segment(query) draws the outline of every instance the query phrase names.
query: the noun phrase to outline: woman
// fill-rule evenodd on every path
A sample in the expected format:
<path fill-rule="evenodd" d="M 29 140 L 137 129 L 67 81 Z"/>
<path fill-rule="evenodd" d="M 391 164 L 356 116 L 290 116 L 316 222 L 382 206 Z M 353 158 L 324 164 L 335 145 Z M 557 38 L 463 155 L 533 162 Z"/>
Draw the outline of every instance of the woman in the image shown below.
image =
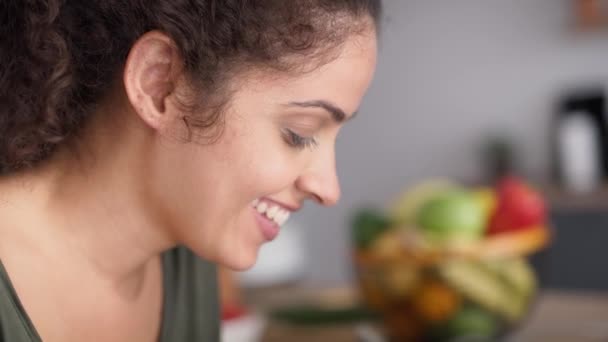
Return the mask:
<path fill-rule="evenodd" d="M 340 126 L 352 117 L 371 79 L 375 65 L 379 0 L 216 1 L 210 0 L 100 1 L 26 0 L 1 2 L 0 9 L 0 258 L 0 322 L 3 341 L 218 341 L 217 295 L 214 262 L 242 271 L 254 264 L 259 246 L 277 236 L 281 224 L 308 198 L 330 206 L 339 198 L 333 147 Z"/>

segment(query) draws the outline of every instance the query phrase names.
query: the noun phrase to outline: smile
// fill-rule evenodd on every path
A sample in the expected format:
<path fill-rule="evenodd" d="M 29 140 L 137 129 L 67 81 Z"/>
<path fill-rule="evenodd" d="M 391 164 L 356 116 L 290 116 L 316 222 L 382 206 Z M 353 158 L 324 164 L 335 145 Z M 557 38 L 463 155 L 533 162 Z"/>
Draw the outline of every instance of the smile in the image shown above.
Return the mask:
<path fill-rule="evenodd" d="M 274 203 L 268 202 L 262 199 L 255 199 L 252 204 L 257 211 L 259 213 L 275 223 L 280 227 L 287 221 L 290 215 L 290 212 L 279 205 Z"/>

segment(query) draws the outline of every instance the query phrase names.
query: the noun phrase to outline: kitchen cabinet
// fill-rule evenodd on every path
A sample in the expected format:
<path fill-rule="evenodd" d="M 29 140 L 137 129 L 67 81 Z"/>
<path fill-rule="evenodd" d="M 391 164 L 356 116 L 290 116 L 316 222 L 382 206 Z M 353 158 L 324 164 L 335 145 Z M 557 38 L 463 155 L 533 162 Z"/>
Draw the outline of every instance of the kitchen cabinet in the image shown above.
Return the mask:
<path fill-rule="evenodd" d="M 537 271 L 541 287 L 546 288 L 573 290 L 591 290 L 608 291 L 608 272 L 606 272 L 606 260 L 608 256 L 608 211 L 606 207 L 608 199 L 604 199 L 602 204 L 596 202 L 594 206 L 589 205 L 583 206 L 579 202 L 578 206 L 555 206 L 550 213 L 551 226 L 553 230 L 553 241 L 547 249 L 532 257 L 532 262 Z"/>

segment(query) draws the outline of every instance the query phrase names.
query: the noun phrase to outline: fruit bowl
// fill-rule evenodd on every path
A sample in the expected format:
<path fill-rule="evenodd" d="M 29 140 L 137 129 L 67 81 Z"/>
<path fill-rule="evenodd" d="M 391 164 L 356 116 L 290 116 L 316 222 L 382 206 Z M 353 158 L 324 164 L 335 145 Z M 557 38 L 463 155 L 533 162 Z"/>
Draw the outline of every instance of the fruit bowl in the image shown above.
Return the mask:
<path fill-rule="evenodd" d="M 412 196 L 405 202 L 411 216 L 423 219 L 400 220 L 395 216 L 366 212 L 356 218 L 355 226 L 358 230 L 353 256 L 358 284 L 364 304 L 381 315 L 387 337 L 392 341 L 492 341 L 510 332 L 523 322 L 534 300 L 537 288 L 536 276 L 526 257 L 546 246 L 550 241 L 551 235 L 544 218 L 533 225 L 518 226 L 514 229 L 500 229 L 498 233 L 494 232 L 496 215 L 506 217 L 499 207 L 504 199 L 497 196 L 495 205 L 487 206 L 481 228 L 460 224 L 458 230 L 436 230 L 438 226 L 426 225 L 433 229 L 431 234 L 419 227 L 429 221 L 433 224 L 437 219 L 425 219 L 424 202 L 438 193 L 445 193 L 445 189 L 433 189 L 433 196 L 419 196 L 419 192 L 414 191 L 416 205 L 412 205 Z M 441 218 L 446 224 L 479 221 L 469 219 L 463 220 L 463 212 L 456 212 Z M 437 217 L 449 211 L 442 208 L 431 214 Z M 438 231 L 451 238 L 438 241 Z M 466 210 L 466 205 L 457 204 L 458 211 Z"/>
<path fill-rule="evenodd" d="M 386 249 L 378 255 L 368 251 L 355 251 L 354 256 L 362 298 L 369 307 L 382 315 L 388 335 L 395 341 L 447 341 L 451 339 L 476 336 L 490 341 L 516 327 L 525 316 L 533 300 L 536 290 L 536 282 L 534 273 L 524 257 L 544 246 L 549 242 L 549 230 L 544 227 L 535 227 L 525 231 L 488 239 L 482 243 L 455 246 L 440 250 L 432 248 L 420 248 Z"/>

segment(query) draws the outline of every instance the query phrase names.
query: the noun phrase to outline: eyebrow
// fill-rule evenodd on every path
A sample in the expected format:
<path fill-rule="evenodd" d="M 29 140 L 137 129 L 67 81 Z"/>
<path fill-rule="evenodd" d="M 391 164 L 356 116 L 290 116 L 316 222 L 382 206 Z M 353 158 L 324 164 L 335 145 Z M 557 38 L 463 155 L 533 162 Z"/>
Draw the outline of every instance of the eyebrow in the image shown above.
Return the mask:
<path fill-rule="evenodd" d="M 335 105 L 330 102 L 323 100 L 310 100 L 312 101 L 294 102 L 290 102 L 286 105 L 293 107 L 312 108 L 321 108 L 325 110 L 330 113 L 335 122 L 340 123 L 344 122 L 346 120 L 350 120 L 358 113 L 356 112 L 347 119 L 346 118 L 347 116 L 344 111 Z"/>

